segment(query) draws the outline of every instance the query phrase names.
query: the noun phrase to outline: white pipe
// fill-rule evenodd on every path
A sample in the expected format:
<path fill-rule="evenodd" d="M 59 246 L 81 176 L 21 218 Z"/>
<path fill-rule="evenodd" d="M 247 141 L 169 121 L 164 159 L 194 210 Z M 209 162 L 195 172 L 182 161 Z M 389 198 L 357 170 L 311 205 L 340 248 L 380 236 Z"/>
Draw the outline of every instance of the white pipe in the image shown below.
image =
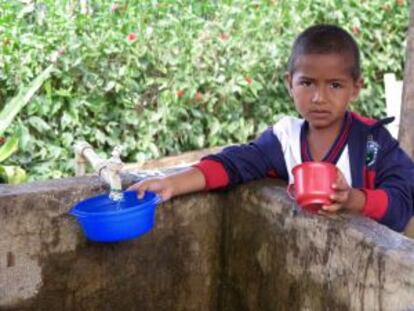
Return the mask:
<path fill-rule="evenodd" d="M 123 164 L 120 158 L 120 152 L 118 147 L 113 149 L 112 156 L 109 160 L 105 160 L 98 156 L 91 146 L 86 142 L 77 142 L 74 147 L 75 153 L 75 166 L 76 175 L 80 176 L 85 174 L 86 161 L 90 163 L 94 170 L 110 187 L 110 196 L 115 199 L 120 197 L 122 190 L 122 184 L 120 174 Z"/>
<path fill-rule="evenodd" d="M 75 155 L 78 159 L 77 163 L 81 164 L 87 162 L 91 165 L 94 170 L 95 171 L 99 173 L 99 172 L 103 167 L 106 163 L 107 162 L 100 157 L 99 157 L 93 149 L 91 145 L 86 142 L 79 142 L 75 144 Z"/>

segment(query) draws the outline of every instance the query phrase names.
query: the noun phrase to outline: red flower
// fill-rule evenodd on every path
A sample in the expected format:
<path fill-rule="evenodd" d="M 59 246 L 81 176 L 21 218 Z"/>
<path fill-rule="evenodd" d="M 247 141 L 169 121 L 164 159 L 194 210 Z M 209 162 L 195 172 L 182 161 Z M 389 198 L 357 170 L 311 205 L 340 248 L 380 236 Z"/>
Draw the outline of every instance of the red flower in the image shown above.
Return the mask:
<path fill-rule="evenodd" d="M 405 0 L 397 0 L 397 4 L 401 6 L 405 5 Z"/>
<path fill-rule="evenodd" d="M 118 4 L 112 4 L 111 9 L 112 12 L 117 12 L 120 8 L 121 6 Z"/>
<path fill-rule="evenodd" d="M 352 28 L 352 32 L 356 35 L 358 35 L 360 32 L 360 28 L 357 26 L 353 26 Z"/>
<path fill-rule="evenodd" d="M 247 84 L 250 85 L 252 84 L 253 80 L 250 76 L 247 76 L 244 78 Z"/>
<path fill-rule="evenodd" d="M 203 94 L 200 92 L 196 92 L 195 96 L 194 97 L 195 101 L 200 102 L 203 100 Z"/>
<path fill-rule="evenodd" d="M 227 41 L 229 38 L 230 37 L 228 33 L 224 32 L 220 33 L 220 36 L 219 36 L 222 41 Z"/>
<path fill-rule="evenodd" d="M 136 34 L 131 32 L 131 33 L 128 34 L 127 39 L 128 41 L 133 42 L 137 39 L 137 35 Z"/>
<path fill-rule="evenodd" d="M 6 140 L 4 137 L 0 137 L 0 145 L 3 145 L 6 141 Z"/>
<path fill-rule="evenodd" d="M 185 93 L 184 90 L 179 89 L 179 90 L 176 91 L 176 95 L 177 97 L 181 97 L 184 96 Z"/>

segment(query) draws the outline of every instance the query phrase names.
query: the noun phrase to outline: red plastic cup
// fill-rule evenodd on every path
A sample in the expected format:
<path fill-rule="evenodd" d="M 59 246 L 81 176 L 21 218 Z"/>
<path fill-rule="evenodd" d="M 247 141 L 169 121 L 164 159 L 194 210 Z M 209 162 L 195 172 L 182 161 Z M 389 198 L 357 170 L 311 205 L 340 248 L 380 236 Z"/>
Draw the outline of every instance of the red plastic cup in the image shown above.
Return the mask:
<path fill-rule="evenodd" d="M 331 204 L 330 195 L 333 194 L 332 184 L 336 181 L 337 175 L 337 170 L 335 165 L 325 162 L 306 162 L 296 166 L 291 170 L 294 178 L 294 183 L 289 185 L 287 191 L 290 197 L 296 200 L 299 206 L 311 212 L 317 212 L 322 206 Z"/>

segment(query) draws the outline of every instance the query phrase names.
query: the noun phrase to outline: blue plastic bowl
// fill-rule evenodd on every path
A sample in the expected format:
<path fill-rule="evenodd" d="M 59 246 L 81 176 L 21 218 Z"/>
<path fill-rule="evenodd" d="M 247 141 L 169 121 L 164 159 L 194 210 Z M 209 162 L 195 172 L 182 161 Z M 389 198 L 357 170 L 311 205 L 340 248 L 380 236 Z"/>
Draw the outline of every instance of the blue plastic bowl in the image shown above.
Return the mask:
<path fill-rule="evenodd" d="M 117 202 L 109 198 L 108 194 L 92 197 L 80 202 L 71 209 L 69 213 L 76 217 L 85 234 L 88 239 L 99 242 L 111 242 L 128 240 L 139 236 L 151 230 L 154 224 L 156 206 L 161 201 L 159 196 L 152 192 L 146 192 L 142 199 L 137 199 L 137 193 L 132 191 L 123 192 L 124 197 L 122 201 Z"/>

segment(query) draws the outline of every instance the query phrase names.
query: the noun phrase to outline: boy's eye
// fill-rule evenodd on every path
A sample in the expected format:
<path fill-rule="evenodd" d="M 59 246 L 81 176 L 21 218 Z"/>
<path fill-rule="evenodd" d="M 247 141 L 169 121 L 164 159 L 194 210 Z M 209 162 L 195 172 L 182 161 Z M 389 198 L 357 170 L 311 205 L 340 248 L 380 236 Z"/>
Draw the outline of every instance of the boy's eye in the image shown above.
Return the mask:
<path fill-rule="evenodd" d="M 332 82 L 331 85 L 332 88 L 335 89 L 341 88 L 342 86 L 340 83 L 336 82 Z"/>
<path fill-rule="evenodd" d="M 303 80 L 301 81 L 299 81 L 299 85 L 304 86 L 310 86 L 311 85 L 311 81 Z"/>

